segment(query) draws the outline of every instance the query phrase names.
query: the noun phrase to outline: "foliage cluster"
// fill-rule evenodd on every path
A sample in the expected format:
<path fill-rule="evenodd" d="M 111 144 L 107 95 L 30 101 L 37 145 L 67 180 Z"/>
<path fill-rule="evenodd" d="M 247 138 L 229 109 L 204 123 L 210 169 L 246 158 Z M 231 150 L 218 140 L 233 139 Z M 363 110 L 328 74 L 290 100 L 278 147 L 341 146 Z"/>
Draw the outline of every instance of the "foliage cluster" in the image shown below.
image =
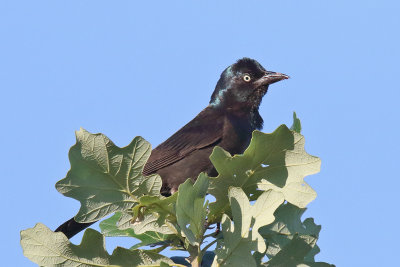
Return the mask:
<path fill-rule="evenodd" d="M 103 134 L 92 134 L 82 129 L 76 132 L 77 143 L 70 149 L 69 156 L 71 167 L 65 178 L 56 183 L 56 188 L 60 193 L 80 201 L 81 207 L 75 219 L 80 222 L 91 222 L 100 220 L 109 215 L 114 214 L 100 223 L 101 233 L 91 229 L 86 230 L 80 245 L 74 245 L 61 233 L 54 233 L 42 223 L 21 232 L 21 243 L 25 257 L 42 266 L 237 266 L 331 266 L 327 263 L 315 262 L 314 257 L 320 250 L 316 244 L 321 227 L 315 224 L 312 218 L 300 221 L 305 208 L 316 196 L 315 191 L 304 181 L 304 177 L 318 172 L 320 168 L 320 159 L 307 154 L 304 149 L 304 138 L 300 133 L 301 128 L 299 120 L 294 113 L 294 122 L 291 130 L 283 124 L 270 134 L 254 131 L 250 145 L 243 154 L 233 156 L 216 146 L 210 158 L 218 173 L 218 177 L 209 177 L 202 172 L 194 183 L 189 179 L 179 187 L 179 191 L 169 197 L 160 196 L 162 181 L 160 175 L 142 176 L 142 170 L 151 152 L 151 145 L 141 137 L 136 137 L 127 147 L 119 148 Z M 111 255 L 106 252 L 104 242 L 105 236 L 124 236 L 134 238 L 141 241 L 129 249 L 117 247 Z M 190 256 L 169 258 L 159 253 L 168 248 L 186 250 Z M 219 223 L 221 230 L 207 230 Z"/>

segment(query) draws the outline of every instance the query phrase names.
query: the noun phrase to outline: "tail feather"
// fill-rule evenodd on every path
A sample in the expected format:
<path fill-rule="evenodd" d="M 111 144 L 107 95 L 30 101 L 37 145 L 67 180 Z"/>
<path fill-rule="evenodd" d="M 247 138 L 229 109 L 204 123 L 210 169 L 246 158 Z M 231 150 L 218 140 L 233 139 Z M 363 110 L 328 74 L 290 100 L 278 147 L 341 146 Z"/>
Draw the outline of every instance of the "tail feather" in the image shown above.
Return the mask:
<path fill-rule="evenodd" d="M 56 229 L 55 232 L 60 232 L 64 233 L 67 237 L 69 239 L 71 238 L 78 233 L 91 225 L 96 222 L 84 223 L 79 223 L 74 220 L 74 218 L 71 218 L 71 219 L 65 222 Z"/>

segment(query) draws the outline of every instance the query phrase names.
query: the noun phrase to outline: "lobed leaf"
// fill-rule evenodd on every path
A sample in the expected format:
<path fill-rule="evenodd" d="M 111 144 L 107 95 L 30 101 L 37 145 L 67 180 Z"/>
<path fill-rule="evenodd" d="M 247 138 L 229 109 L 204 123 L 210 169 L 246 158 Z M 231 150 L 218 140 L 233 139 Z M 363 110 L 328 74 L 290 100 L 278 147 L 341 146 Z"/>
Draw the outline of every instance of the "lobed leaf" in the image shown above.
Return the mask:
<path fill-rule="evenodd" d="M 81 202 L 81 207 L 75 218 L 78 222 L 92 222 L 100 219 L 116 211 L 124 211 L 134 206 L 138 201 L 139 197 L 146 195 L 159 196 L 162 183 L 160 175 L 153 175 L 146 177 L 142 176 L 142 171 L 147 160 L 151 152 L 151 145 L 141 137 L 136 137 L 127 147 L 119 148 L 112 141 L 102 134 L 92 134 L 83 129 L 76 132 L 77 143 L 71 147 L 69 154 L 71 168 L 65 178 L 56 183 L 56 187 L 58 191 L 66 196 L 77 199 Z"/>
<path fill-rule="evenodd" d="M 175 205 L 177 194 L 175 194 L 167 198 L 152 196 L 144 196 L 138 199 L 138 203 L 132 210 L 116 214 L 105 221 L 105 223 L 100 223 L 100 226 L 105 226 L 104 231 L 111 231 L 112 234 L 121 235 L 127 235 L 125 234 L 139 236 L 148 232 L 153 232 L 162 235 L 175 234 L 179 233 L 179 227 L 176 223 L 175 210 Z"/>
<path fill-rule="evenodd" d="M 334 266 L 327 263 L 321 262 L 308 262 L 304 260 L 306 256 L 312 249 L 315 245 L 316 241 L 316 238 L 308 235 L 301 235 L 295 234 L 291 242 L 274 257 L 263 265 L 270 267 L 286 266 L 319 267 L 325 267 Z"/>
<path fill-rule="evenodd" d="M 223 215 L 222 224 L 223 239 L 218 240 L 216 252 L 216 256 L 214 260 L 213 266 L 256 266 L 256 263 L 251 252 L 256 251 L 263 253 L 266 248 L 263 237 L 258 232 L 260 227 L 271 223 L 275 220 L 273 213 L 284 200 L 283 195 L 272 190 L 262 193 L 253 206 L 251 206 L 249 200 L 241 188 L 230 187 L 229 192 L 229 200 L 232 208 L 233 222 L 227 215 Z"/>
<path fill-rule="evenodd" d="M 274 212 L 275 220 L 273 223 L 260 228 L 259 232 L 265 239 L 267 246 L 266 254 L 270 260 L 266 263 L 271 264 L 267 266 L 276 266 L 272 264 L 278 263 L 289 254 L 297 263 L 308 264 L 306 266 L 318 266 L 313 257 L 320 251 L 316 244 L 321 228 L 321 226 L 315 224 L 313 218 L 308 218 L 302 222 L 301 217 L 306 209 L 299 208 L 289 203 L 284 203 Z M 285 259 L 284 264 L 295 264 L 292 262 L 288 262 Z M 320 264 L 327 264 L 325 263 L 317 263 Z"/>
<path fill-rule="evenodd" d="M 309 218 L 302 222 L 301 219 L 302 214 L 304 213 L 306 209 L 302 209 L 295 206 L 289 203 L 285 203 L 280 206 L 274 213 L 275 217 L 275 221 L 271 224 L 260 228 L 260 234 L 266 239 L 268 250 L 267 248 L 266 255 L 270 258 L 274 256 L 288 244 L 289 244 L 295 235 L 296 234 L 308 235 L 313 237 L 317 239 L 320 231 L 321 230 L 321 226 L 315 224 L 312 218 Z"/>
<path fill-rule="evenodd" d="M 178 224 L 183 234 L 192 246 L 199 246 L 204 232 L 208 202 L 205 204 L 205 198 L 209 183 L 208 176 L 202 172 L 194 184 L 191 179 L 187 179 L 184 183 L 179 186 L 178 195 L 176 205 L 176 215 Z"/>
<path fill-rule="evenodd" d="M 75 245 L 70 242 L 65 235 L 59 232 L 54 233 L 44 225 L 39 223 L 33 228 L 28 229 L 21 232 L 21 243 L 24 255 L 37 264 L 43 266 L 77 266 L 81 267 L 100 266 L 158 266 L 163 263 L 172 265 L 173 263 L 170 259 L 166 257 L 153 252 L 141 250 L 130 250 L 119 247 L 117 247 L 110 256 L 105 249 L 104 236 L 92 229 L 87 229 L 84 234 L 80 245 Z"/>
<path fill-rule="evenodd" d="M 99 226 L 103 235 L 112 237 L 117 236 L 133 237 L 141 241 L 141 242 L 134 245 L 131 249 L 135 249 L 143 246 L 154 245 L 162 245 L 167 244 L 167 240 L 174 239 L 171 235 L 162 234 L 157 232 L 148 231 L 142 234 L 135 234 L 134 229 L 132 228 L 126 227 L 126 225 L 132 218 L 131 216 L 127 216 L 121 212 L 116 212 L 113 216 L 101 222 Z"/>
<path fill-rule="evenodd" d="M 306 207 L 311 201 L 315 199 L 317 195 L 315 191 L 304 181 L 304 177 L 308 175 L 314 174 L 319 172 L 321 163 L 319 158 L 310 155 L 305 152 L 304 147 L 305 141 L 303 136 L 297 133 L 293 132 L 293 142 L 294 144 L 293 149 L 285 151 L 285 164 L 287 175 L 284 186 L 281 186 L 270 179 L 267 176 L 258 183 L 258 188 L 265 191 L 270 189 L 284 193 L 285 200 L 301 208 Z"/>
<path fill-rule="evenodd" d="M 177 197 L 177 194 L 174 194 L 169 197 L 142 196 L 139 200 L 139 204 L 133 208 L 133 213 L 131 221 L 126 223 L 124 227 L 130 227 L 134 229 L 135 233 L 140 234 L 150 231 L 157 232 L 163 234 L 178 234 L 180 230 L 176 222 L 176 216 L 175 205 Z"/>
<path fill-rule="evenodd" d="M 210 178 L 210 187 L 208 192 L 216 197 L 216 201 L 210 204 L 210 208 L 209 221 L 214 222 L 219 221 L 223 213 L 230 214 L 229 207 L 229 201 L 227 195 L 229 187 L 233 186 L 242 188 L 248 197 L 258 196 L 263 191 L 272 190 L 283 193 L 287 201 L 300 207 L 304 207 L 316 197 L 316 193 L 309 185 L 304 182 L 304 177 L 318 172 L 320 167 L 320 162 L 319 158 L 307 154 L 304 149 L 304 137 L 298 133 L 290 131 L 285 125 L 281 125 L 272 134 L 265 134 L 255 130 L 249 146 L 242 155 L 234 155 L 233 157 L 227 152 L 221 148 L 215 147 L 210 157 L 211 160 L 218 172 L 218 176 L 214 178 Z"/>
<path fill-rule="evenodd" d="M 300 134 L 301 123 L 294 112 L 291 131 L 284 124 L 268 135 L 254 130 L 250 144 L 243 154 L 232 156 L 222 148 L 216 147 L 210 157 L 219 175 L 213 178 L 201 173 L 195 183 L 189 179 L 179 187 L 178 193 L 166 198 L 160 195 L 161 179 L 158 175 L 142 176 L 142 170 L 151 152 L 150 144 L 140 137 L 136 137 L 127 147 L 119 148 L 103 134 L 92 134 L 82 129 L 76 133 L 77 141 L 69 153 L 71 168 L 66 177 L 55 184 L 58 191 L 81 202 L 81 207 L 75 219 L 80 222 L 91 222 L 115 212 L 113 216 L 100 223 L 103 235 L 91 229 L 85 230 L 81 245 L 74 245 L 61 233 L 54 233 L 42 224 L 21 232 L 21 243 L 25 255 L 35 263 L 46 266 L 167 266 L 175 264 L 169 259 L 157 253 L 167 246 L 181 250 L 183 245 L 190 254 L 189 258 L 196 267 L 203 257 L 202 266 L 270 266 L 332 266 L 313 259 L 320 250 L 316 244 L 321 227 L 315 224 L 312 218 L 300 221 L 306 205 L 316 197 L 316 193 L 304 180 L 305 176 L 319 172 L 320 159 L 307 154 L 304 149 L 304 137 Z M 204 237 L 205 225 L 222 220 L 222 234 L 218 235 L 216 252 L 200 251 Z M 142 241 L 129 250 L 117 247 L 110 256 L 104 247 L 104 236 L 130 236 Z M 152 251 L 136 250 L 139 246 L 162 245 Z M 217 200 L 209 205 L 204 198 L 208 191 Z M 189 266 L 186 258 L 174 257 L 177 263 Z M 268 262 L 262 262 L 265 255 L 269 258 Z M 202 249 L 208 249 L 215 241 Z M 251 205 L 249 199 L 256 202 Z"/>

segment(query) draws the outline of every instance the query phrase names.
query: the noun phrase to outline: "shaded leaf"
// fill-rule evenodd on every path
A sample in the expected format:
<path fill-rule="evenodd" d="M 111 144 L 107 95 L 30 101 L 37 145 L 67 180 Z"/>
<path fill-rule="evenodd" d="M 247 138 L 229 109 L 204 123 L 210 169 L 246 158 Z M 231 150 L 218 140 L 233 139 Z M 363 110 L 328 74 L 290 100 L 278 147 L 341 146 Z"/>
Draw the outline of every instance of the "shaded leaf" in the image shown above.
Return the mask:
<path fill-rule="evenodd" d="M 146 266 L 150 265 L 157 266 L 164 262 L 168 264 L 174 264 L 171 260 L 166 257 L 153 252 L 138 250 L 130 250 L 118 247 L 114 250 L 112 255 L 109 255 L 105 249 L 104 236 L 92 229 L 87 229 L 84 234 L 80 245 L 75 245 L 70 242 L 65 235 L 59 232 L 55 233 L 42 224 L 38 224 L 33 228 L 28 229 L 21 232 L 21 244 L 23 249 L 24 255 L 37 264 L 43 266 L 100 266 Z"/>
<path fill-rule="evenodd" d="M 298 133 L 301 133 L 301 128 L 302 130 L 300 119 L 297 117 L 296 112 L 293 112 L 293 123 L 290 129 L 291 130 Z"/>
<path fill-rule="evenodd" d="M 304 259 L 305 257 L 311 250 L 315 245 L 317 239 L 308 235 L 300 235 L 296 234 L 287 246 L 283 249 L 274 257 L 265 264 L 265 266 L 272 267 L 300 266 L 307 267 L 305 266 L 316 267 L 323 267 L 334 266 L 329 264 L 321 262 L 306 262 Z"/>
<path fill-rule="evenodd" d="M 134 233 L 133 229 L 129 228 L 121 227 L 118 226 L 120 220 L 123 216 L 124 213 L 120 212 L 116 212 L 114 215 L 107 219 L 100 222 L 99 226 L 101 230 L 101 233 L 105 236 L 123 236 L 128 237 L 128 236 L 132 237 L 136 237 L 135 233 Z M 130 219 L 131 218 L 133 217 L 128 215 Z"/>
<path fill-rule="evenodd" d="M 184 235 L 192 246 L 200 246 L 200 243 L 205 230 L 206 210 L 208 203 L 205 203 L 205 198 L 209 183 L 208 176 L 202 172 L 194 184 L 191 179 L 187 179 L 184 183 L 179 186 L 178 195 L 176 205 L 176 215 L 179 226 Z"/>
<path fill-rule="evenodd" d="M 301 217 L 306 209 L 299 208 L 289 203 L 285 203 L 278 208 L 275 212 L 275 221 L 269 225 L 262 227 L 259 232 L 266 240 L 268 249 L 267 249 L 266 253 L 269 258 L 274 256 L 281 251 L 284 247 L 288 245 L 296 234 L 300 234 L 303 236 L 311 236 L 317 241 L 321 226 L 315 224 L 312 218 L 308 218 L 302 224 Z M 320 251 L 319 248 L 315 245 L 307 256 L 308 256 L 308 261 L 314 261 L 314 255 Z M 311 252 L 315 254 L 310 254 Z"/>
<path fill-rule="evenodd" d="M 134 245 L 131 249 L 135 249 L 143 246 L 154 245 L 161 245 L 168 244 L 164 241 L 174 238 L 170 235 L 167 235 L 155 232 L 148 231 L 142 234 L 136 234 L 132 228 L 122 227 L 121 226 L 122 230 L 118 226 L 119 221 L 123 224 L 127 222 L 123 219 L 130 217 L 128 216 L 123 216 L 123 212 L 116 212 L 113 216 L 101 222 L 100 223 L 100 228 L 103 235 L 108 236 L 119 236 L 132 237 L 137 239 L 141 241 L 140 243 Z"/>
<path fill-rule="evenodd" d="M 176 223 L 175 210 L 175 205 L 177 194 L 175 194 L 167 198 L 163 197 L 145 196 L 141 197 L 138 201 L 138 204 L 129 212 L 118 213 L 100 224 L 100 227 L 104 227 L 105 234 L 110 235 L 132 236 L 141 239 L 144 243 L 150 242 L 151 237 L 157 238 L 166 238 L 175 244 L 175 241 L 179 239 L 177 235 L 180 232 L 179 227 Z M 160 240 L 156 242 L 157 244 Z"/>
<path fill-rule="evenodd" d="M 152 231 L 164 234 L 178 234 L 180 231 L 176 219 L 175 205 L 177 197 L 177 193 L 176 193 L 166 198 L 161 196 L 144 196 L 139 199 L 139 204 L 133 208 L 133 214 L 131 220 L 126 222 L 124 227 L 130 227 L 134 229 L 135 233 L 141 234 L 147 231 Z"/>
<path fill-rule="evenodd" d="M 271 190 L 263 193 L 258 199 L 252 207 L 249 201 L 242 189 L 232 187 L 229 191 L 229 199 L 232 209 L 233 221 L 226 215 L 223 216 L 222 225 L 223 239 L 218 240 L 217 244 L 216 255 L 213 266 L 256 266 L 256 262 L 252 255 L 252 251 L 264 252 L 266 248 L 265 243 L 262 237 L 257 231 L 260 227 L 273 222 L 274 218 L 273 214 L 276 209 L 284 200 L 282 194 Z"/>
<path fill-rule="evenodd" d="M 136 137 L 127 147 L 119 148 L 112 141 L 102 134 L 92 134 L 83 129 L 76 132 L 77 143 L 71 147 L 69 154 L 71 168 L 66 177 L 58 182 L 57 181 L 56 187 L 58 191 L 66 196 L 74 198 L 81 202 L 81 207 L 75 218 L 78 222 L 92 222 L 100 219 L 116 211 L 123 211 L 132 207 L 138 202 L 138 198 L 144 195 L 159 195 L 162 182 L 159 175 L 151 175 L 145 178 L 142 174 L 143 167 L 151 153 L 151 145 L 141 137 Z"/>
<path fill-rule="evenodd" d="M 177 231 L 176 226 L 168 221 L 164 220 L 159 214 L 155 212 L 150 212 L 152 213 L 147 213 L 143 215 L 143 218 L 131 224 L 131 226 L 137 234 L 142 234 L 149 231 L 157 232 L 163 234 L 177 234 Z"/>
<path fill-rule="evenodd" d="M 136 221 L 140 221 L 147 214 L 157 213 L 162 221 L 168 221 L 169 223 L 176 224 L 176 217 L 175 206 L 177 197 L 177 193 L 176 193 L 168 197 L 158 196 L 144 196 L 140 198 L 138 204 L 132 210 L 132 214 Z"/>

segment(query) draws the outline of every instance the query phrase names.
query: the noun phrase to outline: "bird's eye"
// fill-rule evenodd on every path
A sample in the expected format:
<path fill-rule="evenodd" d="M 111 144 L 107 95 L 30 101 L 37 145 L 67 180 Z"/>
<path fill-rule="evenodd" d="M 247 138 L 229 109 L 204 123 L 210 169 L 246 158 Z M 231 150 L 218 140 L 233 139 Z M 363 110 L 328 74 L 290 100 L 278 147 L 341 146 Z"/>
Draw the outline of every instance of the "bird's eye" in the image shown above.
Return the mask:
<path fill-rule="evenodd" d="M 246 82 L 250 82 L 251 80 L 251 78 L 249 74 L 245 74 L 243 77 L 243 80 Z"/>

